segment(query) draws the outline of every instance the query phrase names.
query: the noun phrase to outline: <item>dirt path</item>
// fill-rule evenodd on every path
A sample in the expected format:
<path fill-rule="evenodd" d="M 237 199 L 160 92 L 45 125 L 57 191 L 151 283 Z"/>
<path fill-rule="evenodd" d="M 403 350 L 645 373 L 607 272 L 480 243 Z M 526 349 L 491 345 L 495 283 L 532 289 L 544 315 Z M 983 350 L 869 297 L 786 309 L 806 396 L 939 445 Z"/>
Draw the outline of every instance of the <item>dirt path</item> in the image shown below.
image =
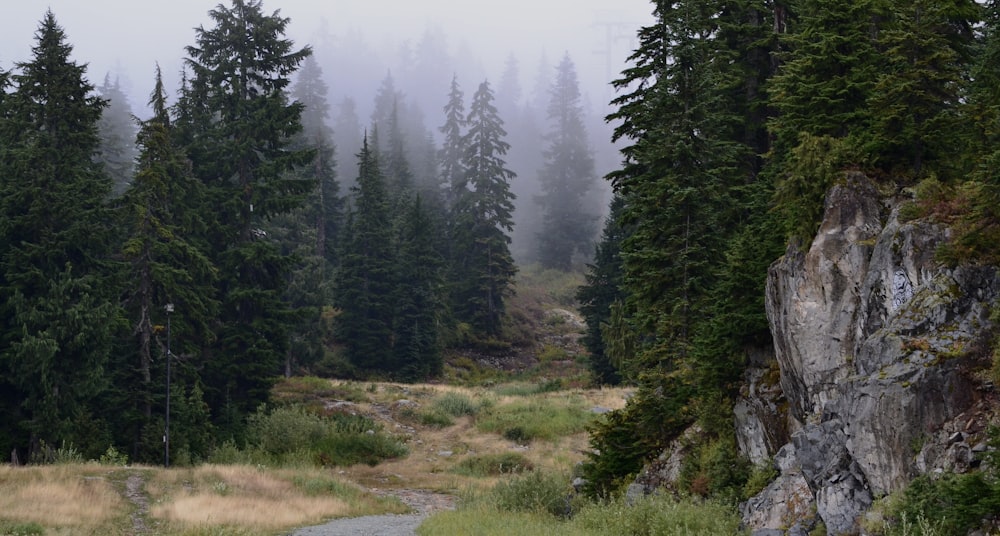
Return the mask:
<path fill-rule="evenodd" d="M 131 515 L 132 529 L 131 535 L 149 534 L 149 530 L 146 524 L 146 519 L 149 512 L 149 507 L 148 498 L 143 490 L 145 482 L 141 474 L 133 472 L 128 475 L 125 485 L 125 497 L 137 508 Z"/>
<path fill-rule="evenodd" d="M 291 536 L 414 536 L 416 529 L 427 516 L 438 511 L 454 509 L 455 497 L 423 490 L 406 489 L 392 490 L 373 489 L 372 492 L 381 496 L 395 496 L 413 509 L 416 513 L 405 515 L 378 515 L 334 520 L 321 525 L 299 529 L 292 533 Z"/>

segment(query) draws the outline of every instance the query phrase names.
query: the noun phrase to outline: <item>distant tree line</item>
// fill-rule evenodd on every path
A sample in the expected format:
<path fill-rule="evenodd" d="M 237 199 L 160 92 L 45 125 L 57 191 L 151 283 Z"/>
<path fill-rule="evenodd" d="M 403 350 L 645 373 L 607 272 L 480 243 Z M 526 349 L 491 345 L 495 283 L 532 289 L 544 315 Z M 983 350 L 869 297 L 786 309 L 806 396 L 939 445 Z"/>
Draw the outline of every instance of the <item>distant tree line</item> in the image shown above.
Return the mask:
<path fill-rule="evenodd" d="M 177 461 L 202 460 L 219 441 L 242 438 L 246 417 L 264 403 L 276 377 L 300 372 L 413 381 L 440 375 L 446 346 L 477 345 L 492 348 L 507 345 L 506 305 L 517 269 L 510 251 L 515 175 L 504 162 L 510 147 L 490 83 L 483 81 L 467 103 L 458 81 L 442 80 L 442 146 L 414 120 L 389 75 L 376 95 L 372 122 L 357 139 L 342 136 L 331 124 L 361 125 L 348 104 L 332 122 L 322 70 L 309 47 L 298 48 L 284 36 L 289 19 L 265 12 L 260 0 L 233 0 L 210 11 L 211 26 L 197 28 L 177 97 L 170 99 L 157 68 L 148 119 L 137 121 L 117 81 L 107 77 L 98 89 L 87 80 L 86 66 L 71 60 L 72 45 L 50 11 L 39 24 L 31 59 L 0 75 L 0 451 L 39 461 L 53 448 L 68 444 L 95 458 L 112 444 L 141 463 L 162 461 L 167 374 L 170 370 L 171 444 Z M 588 258 L 596 218 L 580 205 L 581 194 L 593 187 L 595 173 L 586 140 L 573 64 L 567 56 L 558 68 L 547 115 L 552 119 L 542 173 L 545 195 L 538 201 L 554 240 L 544 247 L 545 265 L 563 270 Z"/>
<path fill-rule="evenodd" d="M 763 304 L 768 265 L 791 244 L 806 248 L 819 225 L 825 193 L 851 170 L 862 170 L 890 194 L 917 192 L 917 208 L 953 224 L 956 240 L 940 254 L 949 261 L 997 262 L 998 175 L 1000 3 L 968 0 L 870 0 L 850 2 L 811 0 L 687 0 L 678 2 L 653 1 L 655 21 L 638 32 L 639 43 L 616 85 L 620 92 L 609 120 L 616 124 L 615 137 L 625 143 L 622 168 L 610 174 L 616 200 L 579 297 L 589 326 L 585 341 L 592 354 L 592 370 L 603 382 L 633 381 L 639 388 L 626 406 L 593 430 L 594 455 L 585 468 L 593 494 L 609 494 L 691 424 L 699 423 L 704 437 L 690 457 L 682 479 L 699 493 L 736 495 L 749 470 L 739 464 L 732 429 L 732 403 L 739 390 L 748 352 L 771 345 Z"/>

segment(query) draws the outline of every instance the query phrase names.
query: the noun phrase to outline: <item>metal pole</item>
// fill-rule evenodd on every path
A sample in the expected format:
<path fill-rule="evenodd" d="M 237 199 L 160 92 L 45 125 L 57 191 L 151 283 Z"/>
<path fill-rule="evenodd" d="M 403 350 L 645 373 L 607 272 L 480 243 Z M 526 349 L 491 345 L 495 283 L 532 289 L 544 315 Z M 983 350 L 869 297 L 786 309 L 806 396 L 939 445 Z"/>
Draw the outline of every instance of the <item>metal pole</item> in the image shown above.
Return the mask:
<path fill-rule="evenodd" d="M 171 339 L 170 314 L 173 310 L 173 303 L 168 303 L 165 308 L 166 310 L 167 322 L 166 365 L 166 403 L 165 426 L 164 438 L 165 452 L 165 467 L 169 467 L 170 435 L 170 398 L 171 390 L 170 386 L 171 382 L 171 351 L 170 347 Z"/>

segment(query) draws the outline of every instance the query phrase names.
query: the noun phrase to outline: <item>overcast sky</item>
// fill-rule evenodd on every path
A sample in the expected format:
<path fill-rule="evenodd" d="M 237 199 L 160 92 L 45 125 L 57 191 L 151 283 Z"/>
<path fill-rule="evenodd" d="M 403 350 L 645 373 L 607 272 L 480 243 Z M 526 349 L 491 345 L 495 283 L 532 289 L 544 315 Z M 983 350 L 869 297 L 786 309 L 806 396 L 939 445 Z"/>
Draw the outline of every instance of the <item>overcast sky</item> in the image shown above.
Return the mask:
<path fill-rule="evenodd" d="M 543 51 L 554 65 L 564 52 L 569 52 L 577 67 L 583 88 L 590 98 L 603 101 L 610 93 L 603 89 L 609 68 L 613 76 L 620 72 L 634 43 L 635 29 L 652 21 L 652 3 L 646 0 L 264 0 L 265 12 L 280 10 L 282 16 L 292 18 L 288 34 L 299 45 L 309 44 L 323 25 L 335 36 L 344 35 L 350 30 L 360 31 L 374 48 L 407 40 L 416 43 L 428 27 L 440 27 L 451 41 L 449 45 L 481 58 L 484 65 L 498 78 L 505 58 L 512 53 L 520 59 L 522 78 L 531 76 Z M 122 74 L 134 104 L 146 102 L 155 61 L 161 64 L 167 84 L 174 88 L 186 45 L 194 44 L 194 28 L 200 25 L 212 26 L 206 12 L 220 2 L 208 0 L 5 0 L 0 19 L 0 66 L 9 70 L 14 62 L 28 60 L 39 20 L 49 6 L 74 47 L 75 60 L 89 64 L 88 77 L 98 86 L 107 72 Z M 610 42 L 611 64 L 605 54 Z"/>

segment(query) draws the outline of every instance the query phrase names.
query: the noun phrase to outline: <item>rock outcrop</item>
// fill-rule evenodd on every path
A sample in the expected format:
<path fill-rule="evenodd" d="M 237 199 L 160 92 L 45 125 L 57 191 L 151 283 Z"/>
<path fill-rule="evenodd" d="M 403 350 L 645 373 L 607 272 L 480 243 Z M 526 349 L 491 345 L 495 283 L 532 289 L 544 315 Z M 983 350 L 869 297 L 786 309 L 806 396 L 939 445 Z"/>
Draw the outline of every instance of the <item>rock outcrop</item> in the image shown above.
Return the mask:
<path fill-rule="evenodd" d="M 997 300 L 1000 287 L 995 269 L 945 266 L 935 260 L 935 250 L 948 237 L 947 227 L 922 220 L 901 222 L 898 203 L 884 202 L 864 175 L 851 174 L 845 184 L 834 187 L 827 196 L 823 223 L 807 252 L 793 247 L 769 269 L 766 302 L 786 411 L 781 415 L 776 393 L 757 389 L 747 392 L 736 409 L 739 446 L 755 461 L 772 456 L 781 448 L 779 484 L 774 484 L 743 506 L 748 528 L 763 535 L 810 522 L 813 508 L 831 534 L 856 534 L 859 520 L 874 498 L 899 489 L 920 472 L 967 468 L 972 458 L 969 438 L 982 432 L 981 426 L 964 423 L 965 414 L 979 401 L 980 394 L 969 373 L 985 353 L 991 326 L 988 310 Z M 781 433 L 768 435 L 763 430 L 792 432 L 788 446 L 774 445 Z M 809 490 L 808 497 L 802 494 L 803 481 Z"/>

